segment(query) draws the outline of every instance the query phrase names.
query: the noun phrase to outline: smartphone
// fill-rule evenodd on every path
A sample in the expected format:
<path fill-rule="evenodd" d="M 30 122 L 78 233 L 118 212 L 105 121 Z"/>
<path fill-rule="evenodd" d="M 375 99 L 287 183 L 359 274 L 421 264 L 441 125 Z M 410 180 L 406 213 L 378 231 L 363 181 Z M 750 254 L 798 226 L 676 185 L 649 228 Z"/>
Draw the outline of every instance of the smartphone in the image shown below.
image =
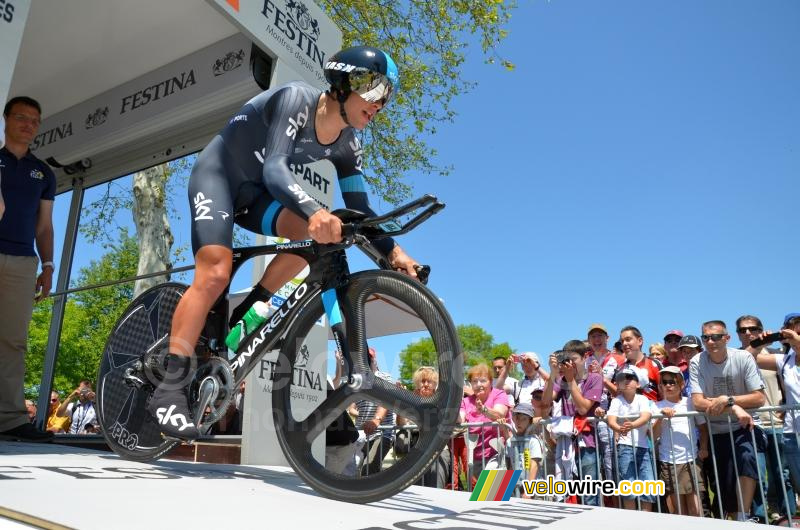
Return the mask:
<path fill-rule="evenodd" d="M 751 341 L 750 345 L 757 348 L 770 343 L 782 340 L 784 339 L 783 335 L 779 332 L 775 332 L 769 334 L 762 338 L 757 338 Z"/>
<path fill-rule="evenodd" d="M 511 357 L 512 362 L 516 363 L 520 363 L 522 360 L 522 356 L 518 354 L 512 354 Z"/>

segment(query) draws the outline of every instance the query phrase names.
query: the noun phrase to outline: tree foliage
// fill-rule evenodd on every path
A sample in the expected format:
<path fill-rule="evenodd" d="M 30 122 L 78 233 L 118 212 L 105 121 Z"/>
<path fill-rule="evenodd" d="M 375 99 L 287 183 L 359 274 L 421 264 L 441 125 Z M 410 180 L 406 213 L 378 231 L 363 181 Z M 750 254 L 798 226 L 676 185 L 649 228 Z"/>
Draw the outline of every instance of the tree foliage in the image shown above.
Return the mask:
<path fill-rule="evenodd" d="M 53 387 L 63 395 L 72 391 L 81 379 L 95 380 L 101 354 L 114 324 L 131 300 L 134 287 L 132 282 L 102 288 L 80 291 L 69 296 L 66 305 Z M 81 269 L 78 278 L 78 285 L 96 284 L 133 276 L 136 272 L 138 260 L 138 248 L 135 237 L 129 235 L 123 227 L 117 243 L 108 245 L 109 251 L 100 259 Z M 30 396 L 36 396 L 42 375 L 44 358 L 52 312 L 52 299 L 48 299 L 34 307 L 32 324 L 30 328 L 25 382 L 26 392 Z"/>
<path fill-rule="evenodd" d="M 455 114 L 452 105 L 453 98 L 471 89 L 475 84 L 463 78 L 462 69 L 470 35 L 477 35 L 483 53 L 489 63 L 499 62 L 511 71 L 514 65 L 498 56 L 497 45 L 508 35 L 504 28 L 516 3 L 499 0 L 407 0 L 402 2 L 365 0 L 322 0 L 318 2 L 342 31 L 344 46 L 359 45 L 372 45 L 384 50 L 394 58 L 400 70 L 400 87 L 387 109 L 376 116 L 374 125 L 364 131 L 366 178 L 377 193 L 389 202 L 398 202 L 409 195 L 409 186 L 403 182 L 403 175 L 412 170 L 446 175 L 452 168 L 434 163 L 436 152 L 424 139 L 435 134 L 439 123 L 453 121 Z"/>
<path fill-rule="evenodd" d="M 515 352 L 507 342 L 496 343 L 493 336 L 478 325 L 457 325 L 457 331 L 464 355 L 464 366 L 472 366 L 481 363 L 485 363 L 491 367 L 492 361 L 495 357 L 502 356 L 506 358 Z M 437 366 L 436 357 L 432 339 L 424 338 L 410 344 L 400 352 L 400 379 L 407 384 L 411 382 L 414 371 L 421 366 Z"/>

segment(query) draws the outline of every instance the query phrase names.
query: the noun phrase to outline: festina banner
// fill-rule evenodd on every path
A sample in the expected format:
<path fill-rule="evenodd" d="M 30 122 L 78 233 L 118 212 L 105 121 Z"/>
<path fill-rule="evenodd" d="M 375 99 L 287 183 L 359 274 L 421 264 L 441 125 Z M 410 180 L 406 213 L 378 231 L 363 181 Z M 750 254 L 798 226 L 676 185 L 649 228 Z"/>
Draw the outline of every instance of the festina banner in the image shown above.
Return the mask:
<path fill-rule="evenodd" d="M 43 122 L 31 146 L 32 151 L 41 159 L 52 156 L 61 163 L 71 163 L 118 147 L 132 137 L 155 134 L 178 124 L 211 100 L 218 97 L 239 98 L 243 101 L 256 93 L 258 88 L 252 78 L 249 67 L 252 44 L 244 35 L 238 34 L 218 42 L 50 117 Z M 253 86 L 244 99 L 231 88 L 243 82 Z"/>
<path fill-rule="evenodd" d="M 21 43 L 25 25 L 30 6 L 30 0 L 0 0 L 0 101 L 4 105 L 7 100 L 10 85 Z"/>
<path fill-rule="evenodd" d="M 323 90 L 327 85 L 324 77 L 323 68 L 326 58 L 340 49 L 342 40 L 341 31 L 312 0 L 206 0 L 231 19 L 236 26 L 266 52 L 283 61 L 306 81 Z"/>

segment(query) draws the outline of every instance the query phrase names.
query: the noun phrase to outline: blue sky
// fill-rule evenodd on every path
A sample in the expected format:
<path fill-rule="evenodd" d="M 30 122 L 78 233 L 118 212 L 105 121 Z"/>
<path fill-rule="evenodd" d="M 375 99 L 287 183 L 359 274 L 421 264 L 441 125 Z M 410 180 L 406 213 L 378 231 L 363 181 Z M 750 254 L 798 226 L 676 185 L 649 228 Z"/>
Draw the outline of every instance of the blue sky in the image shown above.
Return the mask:
<path fill-rule="evenodd" d="M 800 251 L 796 219 L 800 192 L 800 3 L 794 1 L 553 1 L 521 1 L 508 27 L 510 34 L 497 51 L 517 65 L 513 72 L 485 63 L 477 45 L 470 47 L 463 77 L 480 82 L 477 88 L 452 103 L 459 113 L 454 124 L 441 126 L 430 142 L 439 152 L 439 162 L 456 166 L 450 177 L 409 174 L 415 195 L 432 192 L 449 205 L 444 211 L 399 241 L 415 258 L 434 267 L 430 286 L 445 302 L 457 324 L 479 324 L 500 342 L 508 341 L 515 350 L 547 354 L 572 338 L 584 338 L 590 322 L 604 322 L 615 337 L 621 327 L 630 323 L 641 328 L 647 345 L 675 327 L 698 335 L 702 321 L 721 318 L 732 328 L 736 317 L 747 312 L 761 317 L 768 326 L 778 326 L 786 312 L 800 311 Z M 397 375 L 396 345 L 389 340 L 383 349 L 384 365 Z M 375 200 L 378 211 L 391 207 Z"/>

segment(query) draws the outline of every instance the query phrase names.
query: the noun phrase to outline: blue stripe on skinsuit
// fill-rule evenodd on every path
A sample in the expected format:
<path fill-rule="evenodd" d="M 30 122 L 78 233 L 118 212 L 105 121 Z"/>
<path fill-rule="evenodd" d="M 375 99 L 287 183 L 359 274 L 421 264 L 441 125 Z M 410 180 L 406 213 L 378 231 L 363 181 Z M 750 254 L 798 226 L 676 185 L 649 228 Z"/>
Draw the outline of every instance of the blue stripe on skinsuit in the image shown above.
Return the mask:
<path fill-rule="evenodd" d="M 322 293 L 322 298 L 324 307 L 329 320 L 329 325 L 333 326 L 342 322 L 342 320 L 337 297 L 335 289 L 328 289 Z"/>
<path fill-rule="evenodd" d="M 357 174 L 339 180 L 340 189 L 342 193 L 349 192 L 364 192 L 366 191 L 362 176 L 363 175 Z"/>
<path fill-rule="evenodd" d="M 275 200 L 270 203 L 263 216 L 261 224 L 262 232 L 263 235 L 274 236 L 272 228 L 274 223 L 274 218 L 277 212 L 282 206 L 280 202 Z"/>

